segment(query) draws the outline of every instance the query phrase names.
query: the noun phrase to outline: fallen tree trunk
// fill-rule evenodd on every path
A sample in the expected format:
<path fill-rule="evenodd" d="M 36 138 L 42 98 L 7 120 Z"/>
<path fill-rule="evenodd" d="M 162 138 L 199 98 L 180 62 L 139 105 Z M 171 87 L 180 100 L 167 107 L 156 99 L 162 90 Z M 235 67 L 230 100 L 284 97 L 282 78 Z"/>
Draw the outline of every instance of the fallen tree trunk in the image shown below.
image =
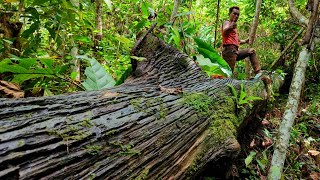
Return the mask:
<path fill-rule="evenodd" d="M 105 179 L 182 179 L 191 178 L 199 175 L 209 162 L 213 163 L 224 157 L 229 158 L 235 157 L 240 148 L 236 138 L 238 130 L 245 124 L 245 118 L 265 106 L 267 95 L 267 91 L 262 80 L 250 81 L 238 81 L 231 79 L 209 79 L 190 58 L 165 43 L 153 35 L 149 35 L 135 47 L 134 56 L 146 57 L 146 61 L 138 62 L 134 74 L 134 79 L 120 86 L 100 91 L 82 92 L 66 95 L 48 97 L 17 99 L 0 99 L 0 179 L 86 179 L 90 178 Z M 238 108 L 226 84 L 231 84 L 239 89 L 239 83 L 245 83 L 248 95 L 263 97 L 263 101 L 255 102 L 255 108 L 251 110 L 247 107 Z M 282 80 L 275 78 L 273 86 L 278 88 Z"/>

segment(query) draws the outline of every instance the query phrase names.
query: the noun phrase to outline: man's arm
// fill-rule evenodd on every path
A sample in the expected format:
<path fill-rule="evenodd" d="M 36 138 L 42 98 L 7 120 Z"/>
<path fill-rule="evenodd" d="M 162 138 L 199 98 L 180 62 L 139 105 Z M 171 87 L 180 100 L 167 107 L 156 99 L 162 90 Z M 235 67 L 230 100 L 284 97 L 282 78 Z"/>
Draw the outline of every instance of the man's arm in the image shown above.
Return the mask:
<path fill-rule="evenodd" d="M 239 41 L 240 44 L 248 44 L 249 42 L 249 37 L 248 39 L 242 40 Z"/>
<path fill-rule="evenodd" d="M 235 26 L 237 26 L 235 22 L 225 21 L 224 20 L 222 31 L 223 29 L 223 33 L 227 33 L 225 32 L 229 31 L 233 29 L 237 27 Z"/>

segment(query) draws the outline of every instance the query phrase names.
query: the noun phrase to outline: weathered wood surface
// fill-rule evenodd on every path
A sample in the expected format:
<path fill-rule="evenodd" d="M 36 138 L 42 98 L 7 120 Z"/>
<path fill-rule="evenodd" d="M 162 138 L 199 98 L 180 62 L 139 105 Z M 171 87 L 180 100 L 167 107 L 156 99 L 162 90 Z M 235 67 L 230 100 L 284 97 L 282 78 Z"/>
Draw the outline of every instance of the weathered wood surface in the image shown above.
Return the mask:
<path fill-rule="evenodd" d="M 246 84 L 248 94 L 262 97 L 265 101 L 260 101 L 255 104 L 256 110 L 265 105 L 267 95 L 265 87 L 261 80 L 251 81 L 238 81 L 230 79 L 220 79 L 212 80 L 207 77 L 192 60 L 182 53 L 166 44 L 150 33 L 137 47 L 134 55 L 148 58 L 138 64 L 135 71 L 135 78 L 120 86 L 100 91 L 84 92 L 48 97 L 17 99 L 0 99 L 0 179 L 87 179 L 91 178 L 104 179 L 183 179 L 198 175 L 208 162 L 214 162 L 223 157 L 232 157 L 236 155 L 240 147 L 236 139 L 238 129 L 245 124 L 243 119 L 254 112 L 244 107 L 240 112 L 236 112 L 235 105 L 230 95 L 227 84 L 232 84 L 237 88 L 241 82 Z M 195 93 L 200 93 L 211 100 L 206 112 L 202 112 L 193 106 L 185 103 L 194 97 L 200 97 Z M 281 80 L 275 80 L 275 88 Z"/>

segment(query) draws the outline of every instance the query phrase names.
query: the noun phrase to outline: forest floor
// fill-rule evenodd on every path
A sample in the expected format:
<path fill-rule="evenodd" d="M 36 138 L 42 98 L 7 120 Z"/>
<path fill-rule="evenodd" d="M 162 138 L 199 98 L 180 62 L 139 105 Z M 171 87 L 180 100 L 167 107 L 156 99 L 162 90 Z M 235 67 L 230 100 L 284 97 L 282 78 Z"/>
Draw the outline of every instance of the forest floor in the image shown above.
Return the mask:
<path fill-rule="evenodd" d="M 301 179 L 320 180 L 320 85 L 315 83 L 316 84 L 311 84 L 306 87 L 297 112 L 297 116 L 290 135 L 290 143 L 284 168 L 283 175 L 283 179 Z M 242 150 L 237 160 L 233 166 L 232 175 L 236 179 L 266 179 L 272 156 L 277 134 L 276 133 L 279 127 L 286 106 L 287 94 L 280 94 L 272 104 L 270 104 L 266 113 L 263 119 L 260 119 L 261 124 L 258 126 L 250 126 L 249 134 L 243 137 L 242 146 Z"/>

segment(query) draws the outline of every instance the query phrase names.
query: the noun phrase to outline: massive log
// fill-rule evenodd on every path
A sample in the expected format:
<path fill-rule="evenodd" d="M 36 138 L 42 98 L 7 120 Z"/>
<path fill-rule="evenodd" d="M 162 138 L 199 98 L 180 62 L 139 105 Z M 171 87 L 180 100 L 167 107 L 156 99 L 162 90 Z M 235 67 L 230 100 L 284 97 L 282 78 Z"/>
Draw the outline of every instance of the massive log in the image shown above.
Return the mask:
<path fill-rule="evenodd" d="M 147 59 L 137 63 L 134 74 L 136 77 L 120 86 L 99 91 L 82 92 L 57 96 L 19 99 L 0 99 L 0 179 L 87 179 L 91 178 L 106 179 L 183 179 L 197 177 L 208 164 L 213 164 L 223 158 L 234 158 L 241 147 L 236 138 L 239 131 L 246 123 L 246 117 L 264 107 L 267 101 L 267 90 L 263 82 L 259 79 L 251 81 L 239 81 L 231 79 L 210 79 L 204 74 L 193 60 L 150 33 L 136 45 L 133 54 Z M 246 106 L 237 107 L 227 84 L 231 84 L 238 89 L 241 83 L 245 84 L 247 94 L 261 97 L 264 100 L 254 103 L 255 107 L 251 109 Z M 274 77 L 273 85 L 277 88 L 282 81 Z"/>

